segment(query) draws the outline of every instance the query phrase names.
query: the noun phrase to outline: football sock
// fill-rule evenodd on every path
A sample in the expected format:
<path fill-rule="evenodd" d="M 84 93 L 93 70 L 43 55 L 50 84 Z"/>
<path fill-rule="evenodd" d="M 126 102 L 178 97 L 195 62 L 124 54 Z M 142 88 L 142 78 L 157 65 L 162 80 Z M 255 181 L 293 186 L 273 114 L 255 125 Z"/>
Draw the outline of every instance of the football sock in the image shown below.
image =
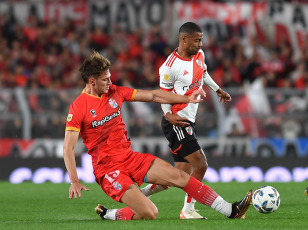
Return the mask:
<path fill-rule="evenodd" d="M 213 209 L 219 212 L 228 217 L 230 217 L 232 212 L 232 204 L 228 202 L 227 202 L 220 196 L 218 196 L 214 201 L 211 206 Z"/>
<path fill-rule="evenodd" d="M 227 202 L 212 189 L 208 186 L 207 185 L 202 183 L 193 177 L 190 177 L 190 179 L 186 186 L 182 189 L 199 202 L 210 207 L 211 207 L 217 211 L 227 216 L 230 216 L 232 211 L 232 204 L 231 204 Z"/>
<path fill-rule="evenodd" d="M 183 209 L 181 209 L 185 212 L 188 212 L 194 210 L 195 208 L 195 204 L 196 200 L 191 197 L 191 196 L 186 193 L 184 203 Z"/>
<path fill-rule="evenodd" d="M 114 220 L 131 220 L 133 218 L 134 212 L 128 207 L 124 207 L 126 208 L 116 209 L 108 209 L 105 215 L 104 216 L 105 219 Z"/>
<path fill-rule="evenodd" d="M 150 184 L 148 184 L 148 185 L 141 189 L 140 190 L 145 196 L 150 197 L 152 195 L 161 191 L 163 191 L 169 188 L 160 185 Z"/>

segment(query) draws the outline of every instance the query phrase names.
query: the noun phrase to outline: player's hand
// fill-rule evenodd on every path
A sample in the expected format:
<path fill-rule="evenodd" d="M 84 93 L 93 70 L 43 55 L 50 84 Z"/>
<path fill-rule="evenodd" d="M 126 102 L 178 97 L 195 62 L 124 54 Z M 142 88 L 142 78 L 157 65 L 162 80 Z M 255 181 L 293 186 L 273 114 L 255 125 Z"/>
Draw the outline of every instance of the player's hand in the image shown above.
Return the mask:
<path fill-rule="evenodd" d="M 74 197 L 76 199 L 79 197 L 77 196 L 81 197 L 81 190 L 89 191 L 90 190 L 79 182 L 75 182 L 71 184 L 69 191 L 69 199 L 72 199 Z"/>
<path fill-rule="evenodd" d="M 226 92 L 221 89 L 218 89 L 216 92 L 216 93 L 218 96 L 219 98 L 220 96 L 219 101 L 223 104 L 225 104 L 231 101 L 232 99 L 230 95 Z"/>
<path fill-rule="evenodd" d="M 167 120 L 172 124 L 179 127 L 185 127 L 190 125 L 190 122 L 189 124 L 188 119 L 182 117 L 177 114 L 166 113 L 168 114 L 165 115 Z"/>
<path fill-rule="evenodd" d="M 198 88 L 200 89 L 194 91 L 189 97 L 191 101 L 191 103 L 199 103 L 203 101 L 202 97 L 206 97 L 206 94 L 202 88 Z"/>

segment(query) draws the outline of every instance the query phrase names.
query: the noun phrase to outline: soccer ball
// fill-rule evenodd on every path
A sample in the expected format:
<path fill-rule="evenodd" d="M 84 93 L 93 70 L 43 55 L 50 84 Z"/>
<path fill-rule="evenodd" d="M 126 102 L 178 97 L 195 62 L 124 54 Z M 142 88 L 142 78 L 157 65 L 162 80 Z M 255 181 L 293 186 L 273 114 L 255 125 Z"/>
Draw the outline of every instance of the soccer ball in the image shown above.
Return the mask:
<path fill-rule="evenodd" d="M 268 214 L 266 213 L 271 213 L 277 210 L 280 204 L 280 196 L 278 191 L 274 188 L 270 186 L 265 186 L 258 188 L 254 193 L 252 199 L 253 206 L 255 207 L 258 212 Z"/>

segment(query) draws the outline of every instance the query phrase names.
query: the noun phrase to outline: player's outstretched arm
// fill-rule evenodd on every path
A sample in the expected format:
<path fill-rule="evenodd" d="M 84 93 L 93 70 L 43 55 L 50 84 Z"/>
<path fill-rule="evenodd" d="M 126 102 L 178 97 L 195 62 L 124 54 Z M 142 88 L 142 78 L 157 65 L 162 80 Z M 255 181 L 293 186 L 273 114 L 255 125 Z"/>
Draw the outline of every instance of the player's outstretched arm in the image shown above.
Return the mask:
<path fill-rule="evenodd" d="M 137 90 L 136 96 L 135 97 L 135 101 L 152 102 L 156 102 L 162 104 L 166 104 L 187 103 L 199 103 L 203 101 L 203 99 L 199 97 L 205 97 L 205 94 L 206 95 L 202 88 L 199 89 L 194 91 L 190 96 L 180 95 L 165 91 L 161 90 Z"/>
<path fill-rule="evenodd" d="M 79 132 L 75 131 L 66 131 L 65 134 L 63 150 L 63 155 L 65 164 L 71 181 L 71 185 L 69 191 L 69 197 L 71 200 L 74 196 L 75 200 L 78 196 L 81 197 L 81 190 L 89 191 L 87 190 L 90 190 L 80 183 L 78 177 L 76 167 L 76 162 L 74 153 L 75 147 L 77 143 L 79 135 Z"/>
<path fill-rule="evenodd" d="M 225 104 L 231 101 L 232 99 L 230 95 L 226 92 L 221 89 L 211 77 L 208 73 L 207 70 L 205 73 L 204 71 L 203 78 L 204 84 L 214 91 L 215 91 L 219 98 L 219 101 L 223 104 Z"/>

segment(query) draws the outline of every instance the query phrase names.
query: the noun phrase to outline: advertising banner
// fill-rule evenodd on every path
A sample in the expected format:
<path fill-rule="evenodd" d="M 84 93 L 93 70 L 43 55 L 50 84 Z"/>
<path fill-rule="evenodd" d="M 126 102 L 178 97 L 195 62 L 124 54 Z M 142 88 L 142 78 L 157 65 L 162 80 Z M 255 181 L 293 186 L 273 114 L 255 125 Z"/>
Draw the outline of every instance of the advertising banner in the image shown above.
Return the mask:
<path fill-rule="evenodd" d="M 222 139 L 208 139 L 202 138 L 198 141 L 206 154 L 209 164 L 209 168 L 204 178 L 211 182 L 216 182 L 221 181 L 226 182 L 235 180 L 241 182 L 250 180 L 256 182 L 265 181 L 274 182 L 281 181 L 285 182 L 292 181 L 304 181 L 308 179 L 308 138 L 292 140 L 266 138 L 262 139 L 236 138 Z M 22 143 L 7 141 L 0 141 L 0 151 L 5 145 L 7 153 L 11 153 L 7 147 L 10 146 L 12 151 L 15 149 L 14 154 L 1 154 L 0 161 L 0 170 L 1 168 L 0 180 L 7 180 L 13 183 L 20 183 L 24 181 L 31 181 L 37 183 L 42 183 L 48 181 L 55 183 L 69 182 L 69 178 L 65 168 L 62 151 L 63 145 L 63 140 L 50 141 L 48 140 L 33 140 L 28 143 Z M 173 160 L 167 144 L 165 138 L 134 138 L 132 147 L 135 151 L 153 154 L 173 164 Z M 87 182 L 94 182 L 93 170 L 92 165 L 91 156 L 84 152 L 79 154 L 77 150 L 77 169 L 80 180 Z M 78 147 L 79 151 L 84 150 L 83 144 L 78 142 Z M 47 155 L 53 149 L 56 154 Z M 15 150 L 19 148 L 19 152 Z"/>
<path fill-rule="evenodd" d="M 262 157 L 248 158 L 216 157 L 210 157 L 207 158 L 209 165 L 209 167 L 205 175 L 204 179 L 210 182 L 228 182 L 232 181 L 245 182 L 247 181 L 260 182 L 264 181 L 269 182 L 288 182 L 292 181 L 299 182 L 308 180 L 308 170 L 307 161 L 300 158 L 266 158 Z M 29 158 L 25 159 L 7 158 L 2 158 L 0 161 L 1 174 L 0 175 L 0 180 L 4 180 L 13 183 L 21 183 L 27 181 L 38 183 L 50 182 L 55 183 L 70 182 L 68 174 L 65 168 L 63 159 L 59 158 Z M 92 165 L 91 156 L 85 153 L 76 159 L 77 168 L 77 172 L 80 180 L 89 183 L 95 182 Z"/>

